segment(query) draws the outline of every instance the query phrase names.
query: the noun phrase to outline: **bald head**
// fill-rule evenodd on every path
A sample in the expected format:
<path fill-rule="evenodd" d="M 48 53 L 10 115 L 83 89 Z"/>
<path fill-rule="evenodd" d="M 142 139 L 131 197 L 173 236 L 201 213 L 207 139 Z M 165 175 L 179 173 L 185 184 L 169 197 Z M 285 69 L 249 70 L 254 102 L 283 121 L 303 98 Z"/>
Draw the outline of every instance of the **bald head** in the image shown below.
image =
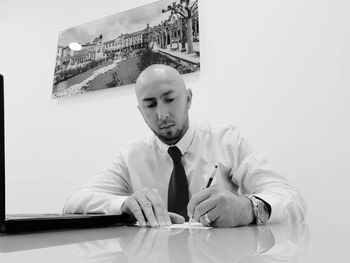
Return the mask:
<path fill-rule="evenodd" d="M 171 86 L 181 92 L 185 92 L 186 88 L 185 82 L 180 74 L 177 70 L 172 67 L 166 65 L 160 64 L 153 64 L 144 70 L 139 76 L 136 82 L 135 91 L 138 102 L 140 105 L 140 99 L 144 92 L 148 92 L 149 90 L 161 85 L 166 86 Z"/>
<path fill-rule="evenodd" d="M 143 71 L 139 76 L 136 83 L 135 90 L 138 103 L 138 107 L 146 123 L 160 140 L 169 145 L 176 144 L 183 136 L 186 132 L 189 126 L 189 120 L 188 111 L 190 107 L 192 98 L 192 93 L 190 89 L 186 89 L 185 83 L 182 77 L 177 70 L 169 66 L 164 65 L 154 64 Z"/>

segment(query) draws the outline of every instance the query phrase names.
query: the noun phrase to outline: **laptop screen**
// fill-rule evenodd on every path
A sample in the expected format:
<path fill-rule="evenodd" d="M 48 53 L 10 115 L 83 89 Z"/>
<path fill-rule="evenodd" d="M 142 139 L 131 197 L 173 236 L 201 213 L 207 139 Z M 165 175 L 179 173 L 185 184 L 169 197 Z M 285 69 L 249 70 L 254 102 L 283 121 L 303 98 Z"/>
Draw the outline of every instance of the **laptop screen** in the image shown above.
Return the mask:
<path fill-rule="evenodd" d="M 5 220 L 5 159 L 4 154 L 5 154 L 4 133 L 4 80 L 2 75 L 0 73 L 0 127 L 0 146 L 1 150 L 0 157 L 0 170 L 1 168 L 0 175 L 0 224 L 2 224 Z"/>

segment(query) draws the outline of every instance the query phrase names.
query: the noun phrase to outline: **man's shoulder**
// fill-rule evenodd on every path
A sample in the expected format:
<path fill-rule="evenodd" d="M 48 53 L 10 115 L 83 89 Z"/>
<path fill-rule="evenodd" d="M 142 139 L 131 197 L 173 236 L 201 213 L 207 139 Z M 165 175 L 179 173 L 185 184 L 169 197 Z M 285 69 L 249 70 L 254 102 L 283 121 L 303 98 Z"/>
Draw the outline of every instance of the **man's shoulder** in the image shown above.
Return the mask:
<path fill-rule="evenodd" d="M 206 135 L 211 135 L 209 134 L 217 135 L 229 133 L 239 133 L 239 129 L 235 126 L 231 124 L 224 124 L 226 125 L 212 123 L 207 121 L 205 121 L 197 122 L 199 121 L 195 122 L 194 121 L 193 125 L 195 129 L 199 134 Z"/>
<path fill-rule="evenodd" d="M 239 144 L 242 139 L 241 131 L 235 126 L 231 124 L 215 124 L 207 122 L 203 122 L 194 124 L 196 132 L 195 143 L 205 145 L 208 147 L 216 147 L 222 149 L 227 147 L 231 147 Z"/>
<path fill-rule="evenodd" d="M 154 146 L 154 137 L 151 133 L 150 135 L 148 135 L 130 140 L 125 143 L 125 144 L 121 146 L 121 151 L 128 154 L 131 154 L 136 151 L 139 152 L 143 152 L 151 150 Z"/>

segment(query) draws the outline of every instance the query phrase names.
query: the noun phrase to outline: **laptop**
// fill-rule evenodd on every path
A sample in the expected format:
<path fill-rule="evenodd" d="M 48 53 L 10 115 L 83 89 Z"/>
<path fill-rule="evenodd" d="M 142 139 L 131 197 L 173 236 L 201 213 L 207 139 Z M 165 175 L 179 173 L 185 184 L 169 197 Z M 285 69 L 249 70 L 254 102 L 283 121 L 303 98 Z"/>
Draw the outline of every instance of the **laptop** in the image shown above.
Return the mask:
<path fill-rule="evenodd" d="M 90 228 L 114 225 L 121 225 L 130 224 L 130 217 L 127 215 L 94 214 L 21 214 L 5 215 L 5 146 L 4 99 L 4 78 L 0 73 L 0 152 L 1 150 L 0 157 L 0 232 L 11 233 L 27 232 L 47 230 L 58 229 Z"/>

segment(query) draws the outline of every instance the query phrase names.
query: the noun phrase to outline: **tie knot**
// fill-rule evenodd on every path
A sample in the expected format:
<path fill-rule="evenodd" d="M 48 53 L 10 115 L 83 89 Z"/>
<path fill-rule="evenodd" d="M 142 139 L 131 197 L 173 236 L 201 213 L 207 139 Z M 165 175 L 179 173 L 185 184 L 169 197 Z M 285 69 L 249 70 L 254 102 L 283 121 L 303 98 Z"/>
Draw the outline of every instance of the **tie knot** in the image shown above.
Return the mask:
<path fill-rule="evenodd" d="M 168 148 L 168 153 L 172 159 L 175 163 L 179 163 L 181 160 L 182 155 L 181 152 L 178 147 L 174 146 L 172 146 Z"/>

